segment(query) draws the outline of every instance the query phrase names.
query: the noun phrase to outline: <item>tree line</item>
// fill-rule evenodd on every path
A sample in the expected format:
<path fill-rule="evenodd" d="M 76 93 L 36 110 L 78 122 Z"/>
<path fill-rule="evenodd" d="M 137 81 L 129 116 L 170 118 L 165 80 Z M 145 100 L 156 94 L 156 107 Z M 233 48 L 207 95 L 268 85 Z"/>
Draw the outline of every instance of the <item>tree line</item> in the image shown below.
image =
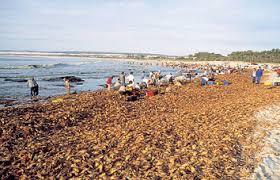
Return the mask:
<path fill-rule="evenodd" d="M 198 61 L 241 61 L 255 63 L 268 63 L 266 62 L 275 63 L 280 63 L 280 49 L 271 49 L 273 50 L 258 51 L 254 51 L 250 50 L 246 51 L 239 51 L 233 52 L 229 54 L 226 56 L 224 56 L 220 54 L 205 52 L 199 52 L 192 55 L 176 57 L 176 60 L 180 60 L 193 61 L 193 60 Z"/>

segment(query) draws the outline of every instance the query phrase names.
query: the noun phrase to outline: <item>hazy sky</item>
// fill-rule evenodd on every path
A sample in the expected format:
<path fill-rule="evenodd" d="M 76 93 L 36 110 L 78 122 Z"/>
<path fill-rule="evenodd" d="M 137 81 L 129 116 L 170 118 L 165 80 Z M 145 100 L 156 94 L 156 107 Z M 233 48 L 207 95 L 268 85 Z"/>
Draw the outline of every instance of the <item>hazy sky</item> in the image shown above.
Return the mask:
<path fill-rule="evenodd" d="M 0 0 L 0 49 L 23 50 L 49 50 L 53 51 L 68 50 L 93 51 L 138 52 L 146 52 L 176 55 L 183 55 L 201 51 L 210 51 L 224 54 L 237 50 L 256 50 L 280 48 L 280 0 L 274 0 Z"/>

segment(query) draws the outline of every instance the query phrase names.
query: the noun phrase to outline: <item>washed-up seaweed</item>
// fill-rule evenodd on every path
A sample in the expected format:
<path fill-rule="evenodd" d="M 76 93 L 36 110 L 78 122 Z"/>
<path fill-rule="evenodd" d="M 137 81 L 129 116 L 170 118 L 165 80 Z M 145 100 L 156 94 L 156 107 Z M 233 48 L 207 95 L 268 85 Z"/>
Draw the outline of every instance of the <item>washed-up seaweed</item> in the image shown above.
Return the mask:
<path fill-rule="evenodd" d="M 176 179 L 197 179 L 238 178 L 247 177 L 252 171 L 254 167 L 254 156 L 258 149 L 257 143 L 253 137 L 256 121 L 252 116 L 257 109 L 280 100 L 280 88 L 269 89 L 262 85 L 251 84 L 249 74 L 234 74 L 219 76 L 218 81 L 227 80 L 231 82 L 230 86 L 214 85 L 199 86 L 199 84 L 189 83 L 182 86 L 169 86 L 166 93 L 140 99 L 136 101 L 127 101 L 126 97 L 112 91 L 92 92 L 56 97 L 57 101 L 51 100 L 47 103 L 0 109 L 0 179 L 17 178 L 36 178 L 40 179 L 53 178 L 69 178 L 73 177 L 88 178 L 124 178 L 165 179 L 170 176 Z"/>

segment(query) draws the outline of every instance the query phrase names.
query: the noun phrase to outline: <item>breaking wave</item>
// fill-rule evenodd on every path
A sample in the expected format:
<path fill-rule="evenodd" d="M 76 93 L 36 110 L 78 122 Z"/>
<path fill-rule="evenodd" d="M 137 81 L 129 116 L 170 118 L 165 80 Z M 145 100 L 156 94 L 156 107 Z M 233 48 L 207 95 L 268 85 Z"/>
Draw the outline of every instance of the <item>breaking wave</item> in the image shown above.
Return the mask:
<path fill-rule="evenodd" d="M 33 64 L 29 65 L 13 66 L 3 66 L 1 67 L 0 65 L 0 69 L 32 69 L 49 68 L 56 68 L 60 67 L 60 68 L 62 67 L 75 66 L 87 64 L 87 62 L 80 62 L 78 63 L 65 63 L 49 64 Z"/>

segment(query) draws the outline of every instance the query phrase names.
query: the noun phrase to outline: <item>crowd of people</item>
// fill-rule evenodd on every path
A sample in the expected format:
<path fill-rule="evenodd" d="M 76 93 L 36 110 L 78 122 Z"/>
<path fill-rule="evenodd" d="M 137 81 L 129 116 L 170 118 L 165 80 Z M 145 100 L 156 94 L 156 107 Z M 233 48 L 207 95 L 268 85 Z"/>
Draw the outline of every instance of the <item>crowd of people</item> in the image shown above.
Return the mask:
<path fill-rule="evenodd" d="M 170 73 L 163 75 L 161 71 L 157 71 L 147 72 L 143 71 L 141 75 L 141 80 L 138 82 L 136 82 L 133 71 L 127 74 L 124 72 L 122 72 L 117 76 L 111 76 L 107 77 L 106 82 L 106 86 L 108 90 L 117 90 L 121 94 L 126 94 L 130 95 L 140 90 L 148 88 L 150 86 L 163 86 L 171 84 L 176 84 L 178 85 L 183 84 L 194 79 L 200 79 L 201 85 L 204 85 L 215 82 L 216 75 L 223 74 L 229 74 L 235 72 L 242 72 L 249 67 L 244 65 L 231 66 L 227 64 L 222 65 L 204 64 L 192 64 L 176 63 L 178 64 L 170 63 L 165 63 L 161 66 L 167 66 L 175 68 L 181 69 L 181 72 L 175 75 Z M 264 69 L 261 67 L 252 69 L 252 83 L 260 84 L 261 79 L 263 75 Z M 28 85 L 31 91 L 31 97 L 39 95 L 39 86 L 34 77 L 33 77 L 28 80 Z M 65 78 L 64 81 L 67 94 L 71 94 L 71 85 L 69 79 Z M 280 77 L 280 68 L 278 68 L 277 72 Z M 113 82 L 115 78 L 117 80 Z"/>
<path fill-rule="evenodd" d="M 246 67 L 238 66 L 234 67 L 223 65 L 213 65 L 187 64 L 189 65 L 183 64 L 176 64 L 181 70 L 180 72 L 174 75 L 171 73 L 166 74 L 162 74 L 161 71 L 157 71 L 147 72 L 143 71 L 141 76 L 141 80 L 136 83 L 133 72 L 126 74 L 122 71 L 119 76 L 109 76 L 106 81 L 106 86 L 108 90 L 117 90 L 121 94 L 130 94 L 135 91 L 137 91 L 148 88 L 150 86 L 165 86 L 170 84 L 181 85 L 187 82 L 190 82 L 193 78 L 197 79 L 201 78 L 201 85 L 205 85 L 209 82 L 214 82 L 216 75 L 222 74 L 226 74 L 244 70 Z M 114 78 L 117 80 L 113 83 Z"/>
<path fill-rule="evenodd" d="M 151 85 L 155 85 L 155 86 L 159 85 L 159 81 L 161 77 L 162 78 L 160 71 L 154 72 L 150 72 L 148 76 L 145 71 L 143 71 L 141 77 L 141 82 L 136 82 L 133 72 L 131 72 L 128 74 L 127 75 L 123 72 L 121 72 L 119 76 L 109 76 L 106 81 L 106 86 L 108 90 L 115 89 L 113 90 L 118 90 L 122 93 L 125 91 L 129 92 L 135 89 L 139 90 L 142 89 L 149 87 Z M 113 82 L 113 78 L 117 77 L 117 80 L 114 84 Z"/>

